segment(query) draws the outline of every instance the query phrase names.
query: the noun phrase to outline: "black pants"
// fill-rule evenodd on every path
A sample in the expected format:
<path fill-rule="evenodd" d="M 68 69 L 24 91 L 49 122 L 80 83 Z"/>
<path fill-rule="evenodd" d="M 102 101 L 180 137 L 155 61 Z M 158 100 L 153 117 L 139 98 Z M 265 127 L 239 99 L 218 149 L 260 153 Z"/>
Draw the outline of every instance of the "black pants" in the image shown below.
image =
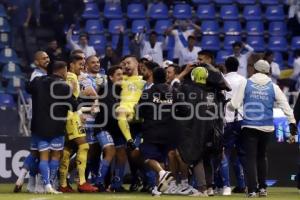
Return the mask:
<path fill-rule="evenodd" d="M 244 161 L 246 180 L 248 189 L 248 193 L 256 192 L 258 188 L 259 189 L 267 187 L 266 182 L 267 170 L 268 166 L 267 161 L 267 149 L 268 143 L 272 133 L 260 131 L 255 129 L 247 128 L 242 128 L 242 142 L 245 152 L 245 156 L 243 156 L 243 163 Z"/>

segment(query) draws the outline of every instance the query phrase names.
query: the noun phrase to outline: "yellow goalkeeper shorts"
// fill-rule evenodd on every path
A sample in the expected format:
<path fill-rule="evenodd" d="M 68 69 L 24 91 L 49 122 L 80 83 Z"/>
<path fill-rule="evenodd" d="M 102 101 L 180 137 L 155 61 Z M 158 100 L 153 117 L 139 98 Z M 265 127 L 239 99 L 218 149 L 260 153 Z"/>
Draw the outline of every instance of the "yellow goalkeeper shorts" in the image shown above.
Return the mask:
<path fill-rule="evenodd" d="M 68 113 L 66 125 L 67 136 L 67 140 L 72 140 L 76 138 L 85 137 L 86 135 L 85 129 L 84 128 L 81 122 L 81 120 L 77 112 L 74 112 L 68 111 Z"/>

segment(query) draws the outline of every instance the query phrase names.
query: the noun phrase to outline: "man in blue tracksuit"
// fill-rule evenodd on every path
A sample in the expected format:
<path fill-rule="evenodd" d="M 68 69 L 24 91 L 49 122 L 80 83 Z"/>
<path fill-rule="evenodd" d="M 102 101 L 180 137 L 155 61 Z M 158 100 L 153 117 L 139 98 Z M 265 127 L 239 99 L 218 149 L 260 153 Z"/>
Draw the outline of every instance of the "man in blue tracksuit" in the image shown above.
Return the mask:
<path fill-rule="evenodd" d="M 247 197 L 256 197 L 258 192 L 259 197 L 267 196 L 266 186 L 267 166 L 267 148 L 269 140 L 274 131 L 273 114 L 274 103 L 276 102 L 278 106 L 286 115 L 290 125 L 291 131 L 291 136 L 290 140 L 294 140 L 294 136 L 296 133 L 296 126 L 293 111 L 289 105 L 286 97 L 277 85 L 273 83 L 268 74 L 270 74 L 270 66 L 268 62 L 263 60 L 259 60 L 254 64 L 255 74 L 245 81 L 241 81 L 240 85 L 241 85 L 229 104 L 229 108 L 233 109 L 237 109 L 243 105 L 244 118 L 242 122 L 242 142 L 245 153 L 243 157 L 244 162 L 246 179 L 248 190 Z"/>

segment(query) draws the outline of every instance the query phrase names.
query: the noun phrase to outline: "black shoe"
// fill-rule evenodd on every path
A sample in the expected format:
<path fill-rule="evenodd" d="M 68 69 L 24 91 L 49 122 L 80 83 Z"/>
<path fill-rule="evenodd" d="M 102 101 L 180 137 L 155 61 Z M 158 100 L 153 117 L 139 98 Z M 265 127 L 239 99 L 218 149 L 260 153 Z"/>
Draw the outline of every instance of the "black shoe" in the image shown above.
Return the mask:
<path fill-rule="evenodd" d="M 136 192 L 141 188 L 143 184 L 142 185 L 142 181 L 141 177 L 137 177 L 136 180 L 134 180 L 130 186 L 129 191 L 132 192 Z"/>
<path fill-rule="evenodd" d="M 232 193 L 245 193 L 246 192 L 246 188 L 235 187 L 232 191 Z"/>
<path fill-rule="evenodd" d="M 258 191 L 259 197 L 267 197 L 267 190 L 263 188 L 259 189 L 259 193 Z"/>
<path fill-rule="evenodd" d="M 15 185 L 13 192 L 16 193 L 17 193 L 21 192 L 22 188 L 22 185 Z"/>
<path fill-rule="evenodd" d="M 93 185 L 98 188 L 98 192 L 106 192 L 106 188 L 104 184 L 102 183 L 97 184 Z"/>
<path fill-rule="evenodd" d="M 150 193 L 151 194 L 153 189 L 154 188 L 149 185 L 144 185 L 142 189 L 141 188 L 140 192 L 145 193 Z"/>
<path fill-rule="evenodd" d="M 248 193 L 247 196 L 249 198 L 256 198 L 257 196 L 255 192 L 251 192 L 253 193 Z"/>
<path fill-rule="evenodd" d="M 120 188 L 110 189 L 114 192 L 119 193 L 126 193 L 129 191 L 127 190 L 122 186 Z"/>

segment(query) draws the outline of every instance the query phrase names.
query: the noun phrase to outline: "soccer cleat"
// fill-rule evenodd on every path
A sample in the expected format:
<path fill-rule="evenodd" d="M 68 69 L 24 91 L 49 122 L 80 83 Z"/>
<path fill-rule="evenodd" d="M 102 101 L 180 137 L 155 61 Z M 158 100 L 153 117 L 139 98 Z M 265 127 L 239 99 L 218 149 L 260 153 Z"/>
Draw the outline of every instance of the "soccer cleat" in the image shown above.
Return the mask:
<path fill-rule="evenodd" d="M 157 186 L 155 186 L 151 193 L 153 195 L 151 196 L 157 197 L 161 196 L 162 193 L 158 191 L 158 190 Z"/>
<path fill-rule="evenodd" d="M 140 188 L 142 186 L 142 182 L 143 182 L 140 176 L 138 176 L 133 179 L 135 180 L 133 180 L 131 185 L 130 186 L 129 191 L 132 192 L 137 192 Z"/>
<path fill-rule="evenodd" d="M 260 189 L 259 190 L 259 194 L 258 192 L 259 197 L 267 197 L 267 190 L 263 188 L 262 188 Z"/>
<path fill-rule="evenodd" d="M 253 193 L 248 193 L 247 196 L 249 198 L 256 198 L 257 196 L 255 192 L 251 192 Z"/>
<path fill-rule="evenodd" d="M 141 188 L 140 192 L 145 193 L 151 193 L 153 189 L 153 187 L 149 185 L 144 185 L 142 189 Z"/>
<path fill-rule="evenodd" d="M 182 188 L 179 188 L 176 183 L 176 181 L 171 181 L 167 190 L 162 193 L 167 194 L 177 194 L 178 190 Z"/>
<path fill-rule="evenodd" d="M 107 192 L 105 185 L 102 183 L 98 183 L 100 184 L 96 184 L 93 186 L 98 188 L 98 192 Z"/>
<path fill-rule="evenodd" d="M 162 178 L 161 176 L 159 182 L 158 187 L 158 191 L 163 192 L 164 192 L 168 189 L 170 182 L 174 180 L 174 178 L 171 173 L 166 171 L 163 175 Z"/>
<path fill-rule="evenodd" d="M 91 193 L 98 192 L 98 188 L 93 186 L 90 184 L 86 182 L 87 183 L 81 184 L 83 185 L 78 185 L 78 192 L 83 193 Z"/>
<path fill-rule="evenodd" d="M 62 192 L 63 193 L 74 193 L 75 192 L 72 188 L 72 187 L 68 185 L 68 186 L 65 187 L 59 186 L 58 191 Z"/>
<path fill-rule="evenodd" d="M 50 194 L 62 194 L 62 192 L 60 192 L 54 189 L 51 185 L 52 184 L 48 184 L 44 187 L 45 189 L 44 188 L 45 193 Z"/>
<path fill-rule="evenodd" d="M 22 188 L 22 185 L 18 185 L 16 184 L 13 191 L 14 193 L 18 193 L 21 192 Z"/>
<path fill-rule="evenodd" d="M 245 188 L 235 187 L 232 191 L 232 193 L 245 193 L 246 191 L 246 189 Z"/>
<path fill-rule="evenodd" d="M 194 197 L 209 197 L 207 193 L 207 190 L 206 190 L 202 192 L 201 192 L 197 190 L 195 190 L 192 195 L 191 193 L 189 196 Z"/>
<path fill-rule="evenodd" d="M 231 194 L 231 187 L 225 186 L 224 186 L 222 191 L 222 195 L 225 196 L 230 196 Z"/>
<path fill-rule="evenodd" d="M 34 193 L 36 193 L 40 194 L 45 193 L 45 188 L 43 182 L 42 177 L 39 173 L 36 177 L 35 186 Z"/>
<path fill-rule="evenodd" d="M 214 196 L 214 192 L 213 188 L 208 188 L 207 191 L 208 196 Z"/>

